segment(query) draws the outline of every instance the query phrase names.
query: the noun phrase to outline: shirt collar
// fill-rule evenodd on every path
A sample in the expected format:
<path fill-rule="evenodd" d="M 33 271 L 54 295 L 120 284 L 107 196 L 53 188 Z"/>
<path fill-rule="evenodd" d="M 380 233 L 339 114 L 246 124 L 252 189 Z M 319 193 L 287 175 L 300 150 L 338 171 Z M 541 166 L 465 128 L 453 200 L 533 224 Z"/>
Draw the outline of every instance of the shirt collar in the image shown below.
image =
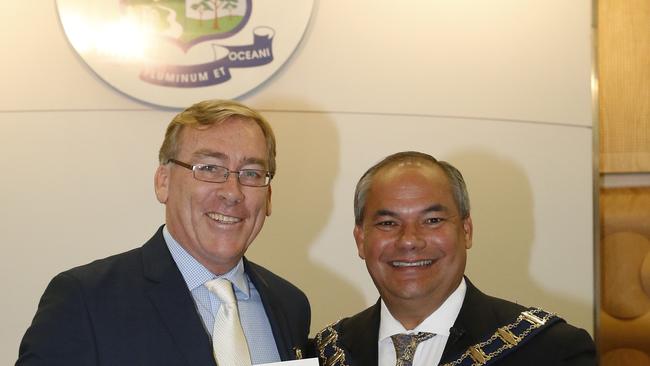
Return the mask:
<path fill-rule="evenodd" d="M 251 296 L 247 277 L 244 270 L 243 259 L 240 259 L 236 266 L 226 273 L 222 275 L 216 275 L 207 269 L 183 248 L 171 235 L 166 226 L 163 229 L 163 236 L 174 261 L 182 275 L 186 283 L 189 290 L 191 291 L 201 286 L 208 281 L 217 278 L 225 278 L 234 284 L 235 291 L 243 295 L 243 299 L 247 299 Z"/>
<path fill-rule="evenodd" d="M 389 337 L 396 334 L 405 333 L 430 332 L 438 335 L 449 336 L 449 330 L 454 324 L 462 306 L 466 291 L 466 284 L 464 276 L 459 285 L 437 310 L 432 313 L 411 331 L 406 330 L 402 324 L 394 318 L 388 309 L 383 300 L 381 300 L 379 339 L 380 342 Z"/>

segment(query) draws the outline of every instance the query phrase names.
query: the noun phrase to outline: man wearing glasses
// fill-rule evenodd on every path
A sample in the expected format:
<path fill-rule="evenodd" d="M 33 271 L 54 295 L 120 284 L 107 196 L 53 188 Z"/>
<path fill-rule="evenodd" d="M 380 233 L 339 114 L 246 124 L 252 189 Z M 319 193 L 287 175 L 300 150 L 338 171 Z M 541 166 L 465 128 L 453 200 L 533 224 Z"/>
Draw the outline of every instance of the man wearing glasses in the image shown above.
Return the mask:
<path fill-rule="evenodd" d="M 158 200 L 166 206 L 166 223 L 142 247 L 63 272 L 51 281 L 42 298 L 37 312 L 21 343 L 17 365 L 216 365 L 248 365 L 300 358 L 309 337 L 310 309 L 306 296 L 290 283 L 244 258 L 245 252 L 260 231 L 271 210 L 271 181 L 275 172 L 275 139 L 270 126 L 259 113 L 237 102 L 212 100 L 197 103 L 176 116 L 168 126 L 159 155 L 160 165 L 155 174 L 155 190 Z"/>

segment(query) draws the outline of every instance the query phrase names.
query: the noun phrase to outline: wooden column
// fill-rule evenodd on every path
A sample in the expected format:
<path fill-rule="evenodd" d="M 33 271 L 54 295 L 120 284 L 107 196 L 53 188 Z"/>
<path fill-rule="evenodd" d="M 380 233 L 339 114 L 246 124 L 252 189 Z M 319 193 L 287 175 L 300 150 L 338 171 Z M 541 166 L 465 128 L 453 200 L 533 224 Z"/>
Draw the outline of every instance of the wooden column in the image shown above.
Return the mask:
<path fill-rule="evenodd" d="M 642 172 L 650 172 L 650 0 L 600 0 L 598 10 L 598 58 L 599 80 L 600 150 L 601 173 Z"/>
<path fill-rule="evenodd" d="M 597 336 L 602 366 L 650 366 L 650 0 L 598 0 L 597 46 L 599 94 L 600 171 L 605 180 L 625 182 L 630 176 L 634 177 L 633 184 L 616 184 L 625 188 L 603 185 L 600 192 L 600 300 L 599 328 Z"/>

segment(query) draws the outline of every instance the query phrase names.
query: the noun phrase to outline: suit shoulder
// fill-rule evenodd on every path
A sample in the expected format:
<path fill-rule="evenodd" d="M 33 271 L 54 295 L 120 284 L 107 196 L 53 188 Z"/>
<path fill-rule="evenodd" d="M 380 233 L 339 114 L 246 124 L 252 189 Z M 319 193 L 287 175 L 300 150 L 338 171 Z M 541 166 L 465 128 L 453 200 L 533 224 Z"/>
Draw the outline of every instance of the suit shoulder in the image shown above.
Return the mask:
<path fill-rule="evenodd" d="M 523 346 L 521 355 L 535 354 L 538 359 L 543 359 L 552 358 L 558 362 L 568 362 L 572 365 L 595 365 L 595 346 L 593 341 L 589 334 L 583 329 L 578 328 L 567 323 L 564 319 L 560 318 L 560 320 L 548 326 L 531 340 L 527 345 Z M 521 312 L 527 310 L 528 308 L 517 303 L 483 294 L 483 300 L 489 305 L 498 320 L 497 324 L 506 324 L 517 318 Z"/>
<path fill-rule="evenodd" d="M 487 295 L 485 295 L 486 301 L 490 302 L 492 307 L 499 318 L 506 319 L 514 319 L 522 312 L 530 308 L 511 301 Z M 553 334 L 555 339 L 561 339 L 582 338 L 591 339 L 587 332 L 584 329 L 578 328 L 568 323 L 560 317 L 561 321 L 549 327 L 548 333 Z"/>
<path fill-rule="evenodd" d="M 487 295 L 485 295 L 487 301 L 491 303 L 492 308 L 499 318 L 504 320 L 517 318 L 522 312 L 531 308 L 507 300 Z M 569 324 L 563 319 L 560 317 L 561 321 L 554 324 L 544 333 L 552 334 L 554 339 L 569 339 L 577 337 L 580 338 L 586 336 L 587 339 L 591 339 L 586 331 Z"/>
<path fill-rule="evenodd" d="M 586 331 L 573 326 L 563 321 L 558 321 L 548 326 L 523 345 L 507 359 L 514 365 L 526 364 L 543 365 L 562 365 L 585 366 L 596 366 L 596 361 L 595 344 L 589 335 Z"/>
<path fill-rule="evenodd" d="M 136 268 L 141 268 L 141 248 L 136 248 L 128 251 L 100 259 L 95 260 L 89 263 L 72 268 L 61 273 L 59 275 L 69 276 L 84 282 L 95 280 L 124 271 L 132 275 Z"/>
<path fill-rule="evenodd" d="M 104 258 L 95 260 L 89 263 L 69 269 L 58 274 L 50 282 L 50 284 L 65 284 L 82 292 L 88 300 L 99 299 L 112 296 L 120 296 L 126 291 L 142 289 L 150 285 L 150 282 L 144 274 L 143 257 L 142 248 L 140 247 Z"/>
<path fill-rule="evenodd" d="M 149 262 L 150 270 L 154 269 L 157 274 L 167 269 L 169 265 L 173 264 L 173 260 L 164 240 L 161 226 L 155 234 L 142 245 L 132 249 L 100 259 L 95 260 L 87 264 L 76 267 L 63 272 L 59 275 L 67 276 L 78 279 L 83 283 L 91 283 L 108 277 L 112 280 L 118 280 L 122 278 L 131 278 L 135 275 L 142 274 L 145 269 L 144 265 L 145 259 Z"/>
<path fill-rule="evenodd" d="M 494 315 L 499 322 L 510 321 L 508 320 L 514 319 L 523 311 L 529 308 L 514 302 L 504 299 L 488 295 L 481 293 L 483 296 L 483 301 L 490 305 L 483 308 L 489 308 L 493 310 Z"/>
<path fill-rule="evenodd" d="M 557 323 L 550 327 L 546 332 L 542 334 L 551 344 L 550 349 L 562 350 L 563 349 L 572 352 L 579 350 L 583 352 L 595 353 L 595 346 L 593 340 L 587 331 L 562 321 Z"/>

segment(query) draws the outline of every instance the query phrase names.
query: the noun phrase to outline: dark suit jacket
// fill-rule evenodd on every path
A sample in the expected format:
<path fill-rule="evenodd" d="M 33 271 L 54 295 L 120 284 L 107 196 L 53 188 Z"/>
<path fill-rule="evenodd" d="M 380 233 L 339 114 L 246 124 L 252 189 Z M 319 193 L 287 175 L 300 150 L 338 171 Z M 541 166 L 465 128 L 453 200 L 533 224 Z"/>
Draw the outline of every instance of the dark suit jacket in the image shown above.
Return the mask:
<path fill-rule="evenodd" d="M 596 364 L 594 344 L 588 333 L 581 329 L 576 328 L 562 321 L 548 327 L 524 345 L 495 363 L 500 366 L 547 366 L 562 365 L 591 366 Z M 454 360 L 470 346 L 479 342 L 495 332 L 497 328 L 513 321 L 525 308 L 519 305 L 483 294 L 466 278 L 467 290 L 459 315 L 450 331 L 450 336 L 443 353 L 441 364 Z M 375 305 L 349 318 L 341 320 L 335 328 L 339 334 L 338 346 L 345 350 L 347 364 L 351 366 L 366 366 L 378 364 L 378 337 L 380 318 L 380 304 L 378 301 Z"/>
<path fill-rule="evenodd" d="M 80 365 L 125 366 L 133 365 L 142 366 L 185 365 L 190 366 L 215 365 L 211 343 L 186 284 L 166 247 L 161 228 L 146 244 L 139 248 L 63 272 L 51 281 L 41 299 L 36 314 L 21 343 L 17 365 L 75 366 Z M 295 359 L 294 347 L 304 347 L 307 341 L 310 323 L 310 307 L 307 299 L 301 291 L 286 281 L 254 263 L 245 260 L 245 270 L 259 292 L 275 338 L 280 357 L 284 360 Z"/>

